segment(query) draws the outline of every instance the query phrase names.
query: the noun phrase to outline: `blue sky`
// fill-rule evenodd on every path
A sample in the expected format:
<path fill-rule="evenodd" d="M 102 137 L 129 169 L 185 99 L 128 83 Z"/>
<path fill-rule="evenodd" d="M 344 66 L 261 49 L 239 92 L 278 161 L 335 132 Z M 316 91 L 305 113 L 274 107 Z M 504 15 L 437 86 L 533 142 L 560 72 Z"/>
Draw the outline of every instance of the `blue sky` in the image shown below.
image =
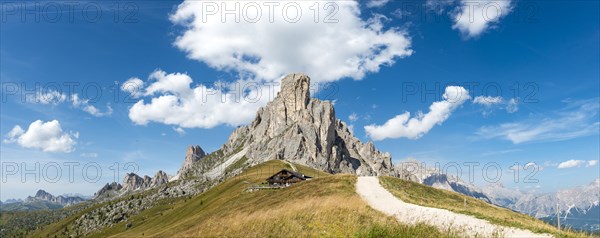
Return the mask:
<path fill-rule="evenodd" d="M 0 50 L 0 75 L 2 83 L 1 128 L 2 187 L 0 199 L 28 196 L 40 188 L 56 194 L 71 192 L 91 194 L 115 177 L 114 163 L 119 165 L 118 182 L 124 174 L 123 166 L 130 162 L 137 164 L 139 174 L 153 175 L 160 169 L 174 175 L 184 159 L 186 145 L 199 144 L 208 152 L 218 150 L 235 127 L 252 119 L 255 109 L 267 102 L 268 96 L 254 103 L 241 104 L 232 102 L 212 105 L 200 110 L 186 108 L 173 112 L 152 114 L 152 108 L 161 109 L 150 100 L 167 94 L 183 99 L 190 88 L 151 91 L 151 83 L 192 81 L 191 87 L 218 81 L 226 84 L 240 81 L 275 82 L 287 71 L 308 71 L 314 82 L 333 83 L 337 90 L 323 89 L 313 96 L 335 101 L 336 116 L 352 125 L 355 135 L 363 141 L 374 140 L 378 149 L 391 152 L 394 162 L 415 158 L 428 164 L 477 162 L 475 184 L 486 185 L 480 173 L 484 164 L 494 162 L 503 168 L 501 182 L 510 187 L 548 191 L 590 183 L 600 175 L 598 124 L 600 45 L 598 1 L 492 1 L 503 13 L 492 21 L 482 22 L 476 16 L 473 22 L 461 23 L 456 19 L 465 2 L 457 1 L 403 1 L 339 2 L 338 23 L 292 24 L 275 18 L 275 23 L 237 24 L 230 19 L 225 24 L 192 22 L 188 11 L 198 11 L 195 6 L 166 1 L 136 2 L 128 7 L 95 2 L 82 2 L 75 7 L 72 22 L 64 9 L 58 22 L 48 20 L 57 13 L 47 5 L 3 5 Z M 26 175 L 27 182 L 21 182 L 20 173 L 13 175 L 6 170 L 14 164 L 32 169 L 38 161 L 41 170 L 52 161 L 61 164 L 66 161 L 81 163 L 75 170 L 75 182 L 68 182 L 66 169 L 57 183 L 34 182 L 34 175 Z M 57 100 L 46 103 L 22 99 L 23 87 L 33 91 L 37 82 L 46 92 L 53 91 L 49 83 L 57 83 L 61 91 Z M 532 161 L 543 168 L 534 176 L 538 183 L 523 183 L 523 177 L 532 170 L 521 171 L 520 181 L 515 183 L 509 168 L 517 162 L 522 166 Z M 443 101 L 447 85 L 462 86 L 470 95 L 457 102 L 440 105 L 440 111 L 429 107 Z M 83 165 L 97 162 L 103 173 L 96 183 L 85 182 L 81 175 Z M 130 94 L 120 88 L 129 79 L 140 79 L 147 94 L 125 100 Z M 407 121 L 398 125 L 391 122 L 400 115 Z M 35 10 L 22 18 L 23 6 Z M 79 83 L 70 94 L 66 85 Z M 311 12 L 303 8 L 306 19 L 312 20 Z M 96 12 L 103 12 L 100 19 L 90 20 Z M 353 64 L 349 57 L 361 59 L 362 64 Z M 361 39 L 350 48 L 351 39 Z M 17 125 L 23 130 L 20 134 L 13 130 Z M 207 118 L 207 112 L 220 115 Z M 73 100 L 73 93 L 78 94 L 79 100 Z M 19 92 L 10 91 L 15 84 Z M 137 107 L 133 106 L 140 100 L 145 100 Z M 188 33 L 188 40 L 179 40 Z"/>

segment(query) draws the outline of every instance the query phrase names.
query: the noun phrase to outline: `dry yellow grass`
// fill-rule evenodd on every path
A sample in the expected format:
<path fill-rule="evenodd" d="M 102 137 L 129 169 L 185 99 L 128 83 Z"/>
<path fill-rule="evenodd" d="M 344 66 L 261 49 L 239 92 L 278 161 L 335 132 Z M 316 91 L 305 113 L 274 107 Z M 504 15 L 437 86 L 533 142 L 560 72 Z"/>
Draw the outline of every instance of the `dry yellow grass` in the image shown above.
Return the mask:
<path fill-rule="evenodd" d="M 376 213 L 365 206 L 359 198 L 355 197 L 328 196 L 307 199 L 281 204 L 268 209 L 263 209 L 251 212 L 234 212 L 223 217 L 217 217 L 201 223 L 196 226 L 177 234 L 185 236 L 240 236 L 261 237 L 267 234 L 278 236 L 290 234 L 301 237 L 314 236 L 346 237 L 355 235 L 359 226 L 364 223 L 364 228 L 373 223 L 392 226 L 397 224 L 394 220 Z"/>
<path fill-rule="evenodd" d="M 356 176 L 348 175 L 330 175 L 302 166 L 296 166 L 298 170 L 316 178 L 284 189 L 246 192 L 246 188 L 263 181 L 275 172 L 283 168 L 288 168 L 288 165 L 280 161 L 270 161 L 251 168 L 241 175 L 231 178 L 204 193 L 189 199 L 174 199 L 130 217 L 127 222 L 122 222 L 90 235 L 94 237 L 264 237 L 415 237 L 457 237 L 448 231 L 440 231 L 434 227 L 421 224 L 413 226 L 400 223 L 395 219 L 372 209 L 355 193 Z M 130 229 L 125 228 L 125 223 L 134 224 Z M 44 232 L 52 237 L 56 232 Z M 60 227 L 73 226 L 63 223 Z"/>

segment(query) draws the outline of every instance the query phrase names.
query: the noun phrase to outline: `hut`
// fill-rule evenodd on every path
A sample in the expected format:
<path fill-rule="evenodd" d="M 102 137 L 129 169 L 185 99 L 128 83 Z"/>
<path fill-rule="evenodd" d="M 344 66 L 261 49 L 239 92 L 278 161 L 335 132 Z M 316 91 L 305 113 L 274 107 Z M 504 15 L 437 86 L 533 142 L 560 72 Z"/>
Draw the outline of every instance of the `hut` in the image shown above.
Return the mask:
<path fill-rule="evenodd" d="M 284 169 L 276 173 L 267 179 L 268 184 L 272 186 L 289 186 L 295 183 L 296 183 L 311 179 L 312 177 L 304 175 L 294 171 L 286 170 L 288 169 Z"/>

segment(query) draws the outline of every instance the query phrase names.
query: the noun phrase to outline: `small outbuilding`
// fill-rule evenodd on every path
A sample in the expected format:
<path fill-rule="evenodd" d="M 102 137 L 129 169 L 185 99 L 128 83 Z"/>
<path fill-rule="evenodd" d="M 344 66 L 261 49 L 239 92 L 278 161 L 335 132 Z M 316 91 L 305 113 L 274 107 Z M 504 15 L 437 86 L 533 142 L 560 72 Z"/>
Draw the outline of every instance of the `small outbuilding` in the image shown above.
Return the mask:
<path fill-rule="evenodd" d="M 276 173 L 267 179 L 267 182 L 272 186 L 288 186 L 292 184 L 300 182 L 311 179 L 312 177 L 304 175 L 294 171 L 286 170 L 288 169 L 284 169 Z"/>

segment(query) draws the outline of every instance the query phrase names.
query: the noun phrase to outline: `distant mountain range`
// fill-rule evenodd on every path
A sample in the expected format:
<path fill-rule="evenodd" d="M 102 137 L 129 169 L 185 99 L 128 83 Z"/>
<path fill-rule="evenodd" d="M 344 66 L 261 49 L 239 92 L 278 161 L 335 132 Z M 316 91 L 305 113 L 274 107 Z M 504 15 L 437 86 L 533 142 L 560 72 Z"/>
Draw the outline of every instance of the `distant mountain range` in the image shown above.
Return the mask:
<path fill-rule="evenodd" d="M 9 199 L 4 202 L 0 202 L 0 211 L 22 211 L 43 210 L 47 210 L 58 209 L 85 201 L 91 198 L 82 195 L 74 194 L 67 194 L 55 196 L 41 189 L 36 192 L 35 196 L 28 196 L 25 200 L 19 199 Z"/>
<path fill-rule="evenodd" d="M 517 189 L 507 188 L 498 183 L 492 184 L 481 188 L 466 182 L 452 175 L 444 174 L 437 169 L 425 167 L 423 163 L 413 159 L 404 161 L 395 165 L 398 177 L 427 185 L 436 188 L 452 191 L 476 198 L 484 201 L 522 213 L 527 214 L 556 225 L 557 207 L 560 211 L 561 223 L 562 227 L 569 227 L 573 229 L 597 232 L 600 232 L 600 178 L 587 185 L 569 189 L 565 189 L 552 193 L 525 192 Z"/>
<path fill-rule="evenodd" d="M 560 213 L 561 221 L 562 225 L 575 229 L 593 231 L 600 231 L 600 178 L 599 178 L 587 185 L 568 189 L 563 189 L 553 193 L 524 192 L 519 190 L 504 188 L 501 184 L 496 184 L 482 188 L 485 194 L 492 198 L 492 203 L 501 206 L 545 220 L 555 224 L 557 223 L 557 213 Z"/>

